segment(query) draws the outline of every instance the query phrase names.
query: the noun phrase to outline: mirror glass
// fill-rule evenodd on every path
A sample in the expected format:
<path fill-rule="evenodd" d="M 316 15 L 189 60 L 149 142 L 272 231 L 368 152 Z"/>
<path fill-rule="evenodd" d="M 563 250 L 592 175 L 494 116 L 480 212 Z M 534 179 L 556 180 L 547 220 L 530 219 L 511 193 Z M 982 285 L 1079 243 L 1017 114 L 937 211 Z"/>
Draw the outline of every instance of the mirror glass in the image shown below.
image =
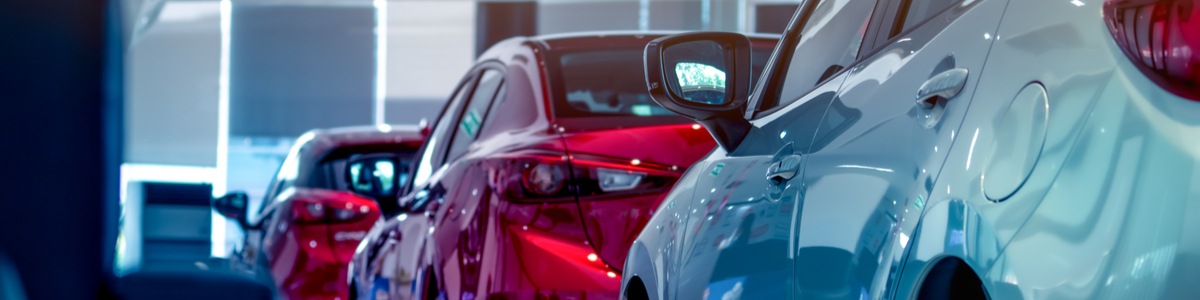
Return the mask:
<path fill-rule="evenodd" d="M 394 194 L 397 184 L 397 172 L 395 162 L 389 158 L 371 158 L 352 161 L 348 168 L 350 186 L 352 190 L 358 193 L 370 196 L 378 197 L 387 196 Z"/>
<path fill-rule="evenodd" d="M 664 52 L 664 61 L 670 66 L 669 70 L 674 73 L 674 82 L 668 83 L 676 94 L 688 101 L 708 105 L 719 105 L 727 103 L 726 91 L 725 52 L 723 47 L 715 41 L 701 40 L 681 43 L 669 46 Z"/>

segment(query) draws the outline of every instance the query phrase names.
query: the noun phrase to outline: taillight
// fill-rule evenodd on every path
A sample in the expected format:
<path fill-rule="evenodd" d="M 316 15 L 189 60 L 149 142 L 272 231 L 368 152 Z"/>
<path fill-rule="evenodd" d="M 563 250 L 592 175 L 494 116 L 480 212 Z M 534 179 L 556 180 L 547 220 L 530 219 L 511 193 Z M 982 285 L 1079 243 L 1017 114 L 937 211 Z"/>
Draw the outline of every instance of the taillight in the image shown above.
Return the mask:
<path fill-rule="evenodd" d="M 542 196 L 552 196 L 562 191 L 564 186 L 567 184 L 566 171 L 562 164 L 550 162 L 543 162 L 533 161 L 526 164 L 521 178 L 522 184 L 526 191 Z"/>
<path fill-rule="evenodd" d="M 359 220 L 370 214 L 374 208 L 367 205 L 354 204 L 349 202 L 345 203 L 318 201 L 314 201 L 299 199 L 292 201 L 292 217 L 295 222 L 300 223 L 340 223 L 351 222 Z"/>
<path fill-rule="evenodd" d="M 1104 18 L 1116 42 L 1127 56 L 1149 77 L 1167 90 L 1182 97 L 1200 101 L 1200 0 L 1107 0 L 1104 5 Z"/>
<path fill-rule="evenodd" d="M 499 164 L 494 178 L 500 192 L 507 199 L 519 202 L 542 202 L 571 201 L 577 196 L 586 198 L 613 197 L 661 192 L 672 184 L 680 175 L 679 168 L 645 162 L 635 159 L 625 159 L 583 154 L 567 156 L 533 152 L 514 155 L 497 159 Z"/>
<path fill-rule="evenodd" d="M 598 186 L 601 191 L 608 192 L 629 190 L 635 188 L 647 174 L 646 172 L 605 168 L 601 167 L 595 169 Z"/>

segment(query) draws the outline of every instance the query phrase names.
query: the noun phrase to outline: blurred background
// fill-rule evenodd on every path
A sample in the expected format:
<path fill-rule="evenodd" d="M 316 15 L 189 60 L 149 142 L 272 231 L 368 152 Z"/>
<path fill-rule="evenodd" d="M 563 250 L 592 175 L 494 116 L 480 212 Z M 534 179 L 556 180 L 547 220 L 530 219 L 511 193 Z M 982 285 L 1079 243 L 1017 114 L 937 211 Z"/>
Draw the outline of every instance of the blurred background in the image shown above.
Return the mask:
<path fill-rule="evenodd" d="M 780 33 L 800 1 L 760 0 L 553 0 L 529 1 L 407 0 L 171 0 L 124 0 L 121 4 L 125 48 L 124 159 L 121 165 L 121 225 L 116 259 L 118 274 L 140 269 L 214 268 L 241 236 L 236 225 L 210 212 L 209 197 L 235 190 L 247 191 L 254 207 L 296 138 L 311 129 L 357 125 L 414 124 L 438 114 L 443 102 L 477 56 L 493 44 L 508 37 L 584 31 L 655 31 L 708 30 L 750 33 Z"/>

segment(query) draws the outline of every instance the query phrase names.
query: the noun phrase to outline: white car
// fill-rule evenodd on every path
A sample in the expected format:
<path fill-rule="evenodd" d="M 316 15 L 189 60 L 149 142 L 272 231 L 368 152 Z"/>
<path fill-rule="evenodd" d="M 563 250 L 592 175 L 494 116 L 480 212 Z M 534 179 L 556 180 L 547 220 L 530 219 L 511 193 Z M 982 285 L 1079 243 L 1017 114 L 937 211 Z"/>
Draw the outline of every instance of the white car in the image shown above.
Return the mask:
<path fill-rule="evenodd" d="M 748 41 L 740 34 L 707 32 L 679 34 L 658 39 L 646 46 L 647 89 L 662 106 L 704 124 L 721 146 L 687 170 L 631 247 L 622 276 L 622 297 L 629 299 L 1065 299 L 1197 298 L 1200 286 L 1200 0 L 804 0 L 755 87 L 750 85 Z M 684 92 L 696 88 L 674 71 L 682 64 L 725 82 L 699 97 Z M 741 238 L 747 228 L 765 233 Z"/>

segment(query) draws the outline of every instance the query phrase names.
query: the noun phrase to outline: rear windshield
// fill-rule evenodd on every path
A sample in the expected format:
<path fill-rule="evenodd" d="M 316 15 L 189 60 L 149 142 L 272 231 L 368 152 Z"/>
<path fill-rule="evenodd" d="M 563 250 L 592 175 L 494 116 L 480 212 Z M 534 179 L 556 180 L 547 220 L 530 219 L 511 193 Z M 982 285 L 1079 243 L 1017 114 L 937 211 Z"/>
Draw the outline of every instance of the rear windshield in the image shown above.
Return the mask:
<path fill-rule="evenodd" d="M 634 49 L 591 51 L 581 51 L 562 53 L 557 57 L 558 69 L 555 86 L 554 105 L 557 117 L 564 118 L 598 116 L 635 116 L 648 117 L 675 116 L 675 114 L 656 104 L 647 93 L 642 60 L 643 50 Z"/>
<path fill-rule="evenodd" d="M 548 56 L 550 73 L 553 89 L 553 104 L 556 118 L 605 117 L 639 117 L 649 119 L 655 119 L 655 123 L 684 123 L 692 121 L 681 117 L 655 103 L 647 92 L 643 62 L 643 44 L 636 47 L 563 51 Z M 752 50 L 753 78 L 757 79 L 758 75 L 774 48 L 764 46 Z"/>

